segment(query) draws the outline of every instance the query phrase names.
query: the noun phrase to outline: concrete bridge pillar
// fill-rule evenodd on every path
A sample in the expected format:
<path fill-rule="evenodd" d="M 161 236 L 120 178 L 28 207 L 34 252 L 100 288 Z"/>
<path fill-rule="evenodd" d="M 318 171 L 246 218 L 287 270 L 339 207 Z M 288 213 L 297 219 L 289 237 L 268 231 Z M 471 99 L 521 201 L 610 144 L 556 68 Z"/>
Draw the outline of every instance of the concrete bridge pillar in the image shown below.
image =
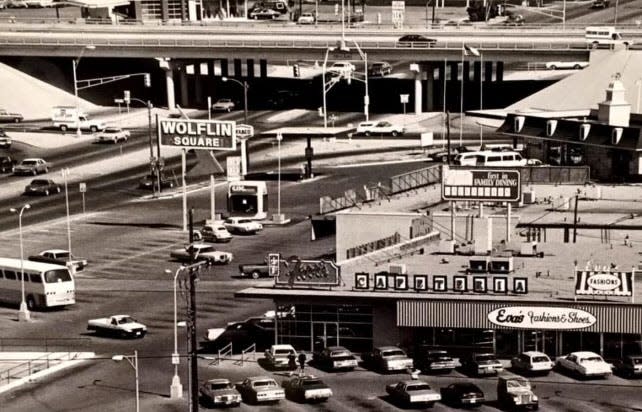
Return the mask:
<path fill-rule="evenodd" d="M 194 63 L 195 69 L 194 73 L 195 95 L 195 99 L 198 104 L 203 103 L 203 86 L 204 82 L 203 75 L 207 75 L 207 70 L 203 70 L 202 63 Z"/>
<path fill-rule="evenodd" d="M 189 85 L 188 78 L 186 70 L 186 66 L 182 66 L 179 71 L 180 85 L 180 101 L 182 107 L 187 107 L 189 103 Z"/>
<path fill-rule="evenodd" d="M 423 95 L 422 88 L 422 76 L 421 65 L 415 65 L 419 68 L 415 71 L 414 76 L 414 108 L 415 114 L 420 114 L 422 111 L 422 99 Z"/>
<path fill-rule="evenodd" d="M 425 108 L 428 113 L 434 111 L 435 103 L 435 98 L 434 94 L 435 86 L 435 68 L 433 64 L 428 64 L 426 72 L 427 77 L 426 88 L 426 103 Z"/>
<path fill-rule="evenodd" d="M 167 106 L 170 111 L 174 111 L 176 107 L 175 102 L 175 88 L 174 83 L 173 70 L 171 65 L 167 66 L 169 67 L 164 68 L 165 76 L 166 87 L 167 99 Z"/>

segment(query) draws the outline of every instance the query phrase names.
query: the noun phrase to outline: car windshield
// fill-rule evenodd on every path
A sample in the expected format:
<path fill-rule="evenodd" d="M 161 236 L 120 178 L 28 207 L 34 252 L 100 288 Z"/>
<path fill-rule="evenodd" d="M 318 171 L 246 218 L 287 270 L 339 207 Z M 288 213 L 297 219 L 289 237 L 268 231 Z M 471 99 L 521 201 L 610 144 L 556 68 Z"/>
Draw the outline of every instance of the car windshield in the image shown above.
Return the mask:
<path fill-rule="evenodd" d="M 34 160 L 24 160 L 20 163 L 23 165 L 28 166 L 36 165 L 38 163 Z"/>
<path fill-rule="evenodd" d="M 226 382 L 222 383 L 210 383 L 209 386 L 211 390 L 216 390 L 231 389 L 231 384 L 229 383 L 224 383 Z"/>
<path fill-rule="evenodd" d="M 259 387 L 263 388 L 268 387 L 277 386 L 275 381 L 271 380 L 260 380 L 262 381 L 257 381 L 253 382 L 253 387 Z"/>
<path fill-rule="evenodd" d="M 44 273 L 45 283 L 53 283 L 71 281 L 71 277 L 67 269 L 56 269 L 54 270 L 50 270 Z"/>
<path fill-rule="evenodd" d="M 240 219 L 239 218 L 238 223 L 252 223 L 252 221 L 248 219 Z"/>
<path fill-rule="evenodd" d="M 597 362 L 601 362 L 603 361 L 601 357 L 597 356 L 591 356 L 593 357 L 584 358 L 580 359 L 580 363 L 585 363 L 590 362 L 594 363 Z"/>
<path fill-rule="evenodd" d="M 289 355 L 290 353 L 294 353 L 294 351 L 289 349 L 277 349 L 274 351 L 275 355 Z"/>
<path fill-rule="evenodd" d="M 32 186 L 44 186 L 48 185 L 48 181 L 46 180 L 33 180 L 31 183 Z"/>
<path fill-rule="evenodd" d="M 405 354 L 402 350 L 398 349 L 393 350 L 384 351 L 381 355 L 385 357 L 400 356 L 405 356 Z"/>
<path fill-rule="evenodd" d="M 206 252 L 214 251 L 214 247 L 213 246 L 205 245 L 194 245 L 194 248 L 196 251 L 201 253 Z"/>
<path fill-rule="evenodd" d="M 119 322 L 117 323 L 122 324 L 133 323 L 136 321 L 133 318 L 129 317 L 123 317 L 117 321 Z"/>
<path fill-rule="evenodd" d="M 535 356 L 532 358 L 532 362 L 534 363 L 541 362 L 550 362 L 550 360 L 548 357 L 542 356 Z"/>
<path fill-rule="evenodd" d="M 348 357 L 351 355 L 346 351 L 334 351 L 331 353 L 331 357 L 335 358 L 344 357 Z"/>
<path fill-rule="evenodd" d="M 116 128 L 106 128 L 105 131 L 105 133 L 117 133 L 121 131 L 120 129 Z"/>
<path fill-rule="evenodd" d="M 309 386 L 322 384 L 321 380 L 317 379 L 306 379 L 302 381 L 302 385 L 305 386 Z"/>
<path fill-rule="evenodd" d="M 496 361 L 496 359 L 494 355 L 490 354 L 486 354 L 482 355 L 477 355 L 476 358 L 477 361 Z"/>
<path fill-rule="evenodd" d="M 506 381 L 507 386 L 511 388 L 529 388 L 530 386 L 528 382 L 528 381 L 520 379 L 512 379 Z"/>
<path fill-rule="evenodd" d="M 431 388 L 428 384 L 422 383 L 424 384 L 418 384 L 408 385 L 406 389 L 408 391 L 415 391 L 426 390 L 430 390 Z"/>
<path fill-rule="evenodd" d="M 229 103 L 232 101 L 229 99 L 221 99 L 216 103 Z"/>

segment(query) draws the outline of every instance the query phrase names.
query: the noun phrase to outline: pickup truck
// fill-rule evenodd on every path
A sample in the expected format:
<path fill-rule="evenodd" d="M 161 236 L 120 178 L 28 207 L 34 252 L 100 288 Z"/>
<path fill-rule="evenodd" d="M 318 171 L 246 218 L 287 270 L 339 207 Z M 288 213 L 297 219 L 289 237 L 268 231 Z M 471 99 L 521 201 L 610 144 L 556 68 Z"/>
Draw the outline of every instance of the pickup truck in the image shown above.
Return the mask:
<path fill-rule="evenodd" d="M 96 332 L 96 334 L 112 336 L 124 338 L 140 338 L 144 337 L 147 331 L 147 327 L 143 324 L 139 323 L 128 315 L 115 315 L 108 317 L 89 320 L 88 323 L 87 330 Z"/>
<path fill-rule="evenodd" d="M 49 250 L 44 250 L 37 255 L 29 256 L 28 260 L 66 266 L 77 271 L 81 271 L 87 266 L 88 262 L 86 259 L 76 257 L 71 254 L 71 260 L 69 251 L 60 249 L 53 249 Z"/>
<path fill-rule="evenodd" d="M 260 263 L 258 264 L 239 264 L 239 275 L 242 277 L 249 277 L 253 279 L 257 279 L 261 277 L 269 277 L 269 272 L 267 263 Z"/>

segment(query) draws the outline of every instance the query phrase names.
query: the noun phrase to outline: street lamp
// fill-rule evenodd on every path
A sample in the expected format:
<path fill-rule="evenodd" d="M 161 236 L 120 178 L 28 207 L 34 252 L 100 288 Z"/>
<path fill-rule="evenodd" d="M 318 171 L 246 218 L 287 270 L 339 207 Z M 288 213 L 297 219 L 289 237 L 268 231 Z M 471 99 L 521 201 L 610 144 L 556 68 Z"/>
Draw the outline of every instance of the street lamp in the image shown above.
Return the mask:
<path fill-rule="evenodd" d="M 280 223 L 284 222 L 284 217 L 281 213 L 281 141 L 283 140 L 283 136 L 281 133 L 277 133 L 276 136 L 278 151 L 277 150 L 278 156 L 278 172 L 277 195 L 277 216 L 274 220 Z"/>
<path fill-rule="evenodd" d="M 461 60 L 462 70 L 461 77 L 460 100 L 460 127 L 459 134 L 460 142 L 459 141 L 460 148 L 463 144 L 463 126 L 464 88 L 464 57 L 470 54 L 479 57 L 481 53 L 476 49 L 472 47 L 462 44 L 461 55 Z"/>
<path fill-rule="evenodd" d="M 364 110 L 365 120 L 368 121 L 369 119 L 369 102 L 368 79 L 368 66 L 367 53 L 362 51 L 356 41 L 354 41 L 355 46 L 360 56 L 364 61 L 364 78 L 363 82 L 365 85 L 364 106 Z M 361 81 L 361 79 L 354 79 Z"/>
<path fill-rule="evenodd" d="M 170 388 L 170 399 L 179 399 L 183 397 L 183 390 L 178 373 L 178 366 L 180 362 L 180 357 L 178 353 L 177 322 L 177 280 L 178 276 L 185 268 L 184 266 L 180 266 L 176 271 L 174 275 L 173 289 L 174 295 L 174 352 L 172 355 L 172 363 L 174 366 L 174 374 Z M 170 270 L 166 269 L 164 273 L 171 274 Z"/>
<path fill-rule="evenodd" d="M 238 84 L 242 87 L 243 87 L 244 93 L 244 120 L 245 124 L 248 124 L 248 97 L 247 92 L 249 88 L 249 86 L 245 80 L 242 82 L 238 80 L 231 78 L 226 77 L 222 77 L 222 81 L 224 82 L 231 81 Z"/>
<path fill-rule="evenodd" d="M 18 321 L 30 321 L 30 313 L 27 306 L 25 299 L 24 271 L 23 239 L 22 234 L 22 215 L 25 210 L 31 208 L 30 204 L 24 204 L 19 210 L 15 208 L 10 208 L 10 213 L 18 213 L 19 231 L 20 254 L 21 274 L 21 301 L 18 314 Z"/>
<path fill-rule="evenodd" d="M 122 361 L 123 359 L 127 360 L 132 367 L 135 371 L 135 375 L 136 407 L 136 412 L 140 412 L 139 381 L 138 356 L 137 350 L 135 350 L 133 355 L 116 355 L 112 356 L 112 360 L 118 362 Z"/>
<path fill-rule="evenodd" d="M 157 183 L 159 195 L 162 190 L 161 186 L 160 171 L 160 147 L 158 147 L 158 159 L 155 159 L 154 154 L 153 148 L 152 123 L 152 110 L 153 106 L 150 100 L 144 101 L 140 99 L 133 97 L 129 97 L 130 100 L 136 101 L 146 106 L 148 110 L 148 136 L 150 152 L 150 168 L 153 176 L 155 173 L 157 176 Z M 153 195 L 156 196 L 156 189 L 152 183 Z"/>
<path fill-rule="evenodd" d="M 91 45 L 85 45 L 81 51 L 77 59 L 72 60 L 73 77 L 74 89 L 77 123 L 77 137 L 81 137 L 82 133 L 80 126 L 80 119 L 79 114 L 80 108 L 78 90 L 77 70 L 81 59 L 84 54 L 85 50 L 94 50 L 96 47 L 90 44 Z"/>
<path fill-rule="evenodd" d="M 69 168 L 64 168 L 60 171 L 63 178 L 65 190 L 66 216 L 67 214 L 67 229 L 68 245 L 68 249 L 69 269 L 73 268 L 73 265 L 71 264 L 72 258 L 71 240 L 70 219 L 69 201 L 68 192 L 68 182 Z"/>

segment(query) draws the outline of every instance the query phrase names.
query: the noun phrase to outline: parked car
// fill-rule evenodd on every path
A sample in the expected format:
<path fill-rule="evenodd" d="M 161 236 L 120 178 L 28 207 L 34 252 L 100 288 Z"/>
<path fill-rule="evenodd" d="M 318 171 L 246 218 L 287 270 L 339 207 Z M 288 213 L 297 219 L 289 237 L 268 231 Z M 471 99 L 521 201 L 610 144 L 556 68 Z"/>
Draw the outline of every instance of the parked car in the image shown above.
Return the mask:
<path fill-rule="evenodd" d="M 265 351 L 265 357 L 266 361 L 271 368 L 276 369 L 289 368 L 289 358 L 292 353 L 296 357 L 297 353 L 293 346 L 288 344 L 280 344 L 276 345 L 273 345 Z"/>
<path fill-rule="evenodd" d="M 314 24 L 316 20 L 316 19 L 313 13 L 302 13 L 297 20 L 298 25 L 299 24 Z"/>
<path fill-rule="evenodd" d="M 205 225 L 196 233 L 198 233 L 197 237 L 201 236 L 199 240 L 211 242 L 223 243 L 227 243 L 231 241 L 232 236 L 223 224 L 215 224 Z"/>
<path fill-rule="evenodd" d="M 630 355 L 617 360 L 614 364 L 615 373 L 620 376 L 627 378 L 633 378 L 642 377 L 642 354 L 640 355 Z"/>
<path fill-rule="evenodd" d="M 365 353 L 362 356 L 364 363 L 370 367 L 384 372 L 399 371 L 404 371 L 410 368 L 413 368 L 413 360 L 407 356 L 403 350 L 395 346 L 384 346 L 380 347 L 375 347 L 371 352 Z"/>
<path fill-rule="evenodd" d="M 478 406 L 485 402 L 485 397 L 483 391 L 475 384 L 468 382 L 460 382 L 451 384 L 448 386 L 440 389 L 440 393 L 442 398 L 442 402 L 455 407 Z"/>
<path fill-rule="evenodd" d="M 32 175 L 36 175 L 40 173 L 47 173 L 49 167 L 48 163 L 44 160 L 40 158 L 26 158 L 14 167 L 13 173 L 16 175 L 26 175 L 30 174 Z"/>
<path fill-rule="evenodd" d="M 98 142 L 110 142 L 115 144 L 121 142 L 125 142 L 130 138 L 130 133 L 128 130 L 124 130 L 120 128 L 114 127 L 107 127 L 102 131 L 96 134 L 95 141 Z"/>
<path fill-rule="evenodd" d="M 25 188 L 24 193 L 28 195 L 43 195 L 48 196 L 53 193 L 61 193 L 61 186 L 53 181 L 52 179 L 33 179 Z"/>
<path fill-rule="evenodd" d="M 382 77 L 387 75 L 392 72 L 392 66 L 387 62 L 373 62 L 368 69 L 368 75 L 372 77 Z"/>
<path fill-rule="evenodd" d="M 76 271 L 82 271 L 88 264 L 87 259 L 76 257 L 67 250 L 61 249 L 49 249 L 42 251 L 36 255 L 29 256 L 28 260 L 60 265 L 72 268 Z"/>
<path fill-rule="evenodd" d="M 22 121 L 24 119 L 22 114 L 9 112 L 5 109 L 0 108 L 0 122 L 9 122 L 18 123 Z"/>
<path fill-rule="evenodd" d="M 505 27 L 506 26 L 520 26 L 524 25 L 525 21 L 525 18 L 520 14 L 511 14 L 510 16 L 509 14 L 504 22 Z"/>
<path fill-rule="evenodd" d="M 421 406 L 432 407 L 434 403 L 441 400 L 441 394 L 432 389 L 428 383 L 421 380 L 407 380 L 390 384 L 386 386 L 386 391 L 392 400 L 399 404 L 410 407 L 416 407 Z"/>
<path fill-rule="evenodd" d="M 215 111 L 223 111 L 230 112 L 235 109 L 235 104 L 231 99 L 227 98 L 222 98 L 218 100 L 212 105 L 212 110 Z"/>
<path fill-rule="evenodd" d="M 272 20 L 277 19 L 282 14 L 272 9 L 266 8 L 256 8 L 258 9 L 251 10 L 249 14 L 249 19 L 260 20 Z"/>
<path fill-rule="evenodd" d="M 565 356 L 557 358 L 555 367 L 559 369 L 564 370 L 572 374 L 585 378 L 595 377 L 602 378 L 609 376 L 612 372 L 611 365 L 605 362 L 601 356 L 593 352 L 587 351 L 580 351 L 576 352 L 573 352 Z"/>
<path fill-rule="evenodd" d="M 128 315 L 115 315 L 108 317 L 89 320 L 87 328 L 90 332 L 95 330 L 96 334 L 107 335 L 124 338 L 143 338 L 147 332 L 147 327 L 134 319 Z"/>
<path fill-rule="evenodd" d="M 282 383 L 286 398 L 302 403 L 307 402 L 323 402 L 328 400 L 333 394 L 332 389 L 325 384 L 322 380 L 314 376 L 307 376 L 295 377 Z"/>
<path fill-rule="evenodd" d="M 457 146 L 451 147 L 450 156 L 450 161 L 452 162 L 458 154 L 464 153 L 471 152 L 471 150 L 465 146 Z M 438 161 L 443 163 L 447 163 L 449 159 L 448 152 L 447 150 L 443 150 L 432 154 L 431 157 L 433 161 Z"/>
<path fill-rule="evenodd" d="M 420 48 L 431 47 L 437 44 L 437 40 L 433 38 L 429 38 L 423 35 L 415 34 L 408 34 L 399 38 L 397 42 L 397 46 L 402 47 L 413 47 Z"/>
<path fill-rule="evenodd" d="M 147 174 L 139 180 L 139 188 L 144 189 L 151 189 L 158 186 L 158 180 L 156 174 Z M 174 188 L 174 180 L 171 178 L 161 173 L 160 178 L 160 184 L 161 188 Z"/>
<path fill-rule="evenodd" d="M 344 76 L 351 76 L 356 69 L 355 65 L 347 61 L 337 61 L 330 66 L 327 70 L 329 72 Z"/>
<path fill-rule="evenodd" d="M 545 353 L 534 351 L 526 351 L 511 359 L 511 369 L 522 374 L 538 374 L 547 375 L 553 368 L 554 364 L 549 357 Z"/>
<path fill-rule="evenodd" d="M 425 372 L 443 372 L 447 373 L 455 369 L 455 362 L 451 356 L 445 350 L 433 350 L 422 347 L 419 347 L 413 357 L 415 367 L 416 367 Z"/>
<path fill-rule="evenodd" d="M 484 375 L 495 375 L 504 370 L 503 367 L 494 354 L 490 353 L 469 353 L 460 359 L 462 369 L 469 373 L 479 376 Z"/>
<path fill-rule="evenodd" d="M 366 122 L 361 122 L 357 127 L 355 134 L 368 136 L 375 135 L 390 135 L 394 137 L 404 134 L 405 130 L 403 126 L 393 124 L 387 121 L 383 121 L 373 122 L 368 121 Z"/>
<path fill-rule="evenodd" d="M 239 275 L 242 277 L 249 277 L 253 279 L 257 279 L 263 277 L 270 277 L 269 270 L 267 263 L 261 263 L 257 264 L 239 264 Z"/>
<path fill-rule="evenodd" d="M 320 352 L 313 354 L 313 360 L 318 366 L 327 370 L 352 370 L 358 366 L 357 358 L 347 349 L 341 346 L 331 346 L 325 348 Z"/>
<path fill-rule="evenodd" d="M 207 330 L 205 341 L 201 343 L 205 349 L 211 351 L 215 351 L 221 349 L 231 343 L 233 352 L 238 353 L 255 343 L 257 351 L 265 350 L 274 342 L 275 326 L 275 319 L 266 317 L 252 317 L 241 322 L 229 322 L 225 328 L 211 328 Z"/>
<path fill-rule="evenodd" d="M 229 232 L 237 234 L 255 234 L 263 229 L 263 227 L 261 223 L 252 220 L 248 218 L 238 217 L 229 217 L 224 221 L 223 225 Z"/>
<path fill-rule="evenodd" d="M 199 393 L 202 401 L 205 405 L 215 407 L 222 407 L 239 406 L 242 399 L 240 393 L 228 379 L 220 378 L 218 379 L 210 379 L 203 383 L 199 389 Z"/>
<path fill-rule="evenodd" d="M 504 410 L 513 410 L 517 409 L 538 410 L 538 398 L 532 391 L 530 383 L 527 379 L 521 377 L 513 376 L 504 377 L 502 376 L 498 378 L 497 385 L 497 393 L 498 403 L 502 406 Z"/>
<path fill-rule="evenodd" d="M 254 404 L 268 402 L 277 402 L 285 398 L 285 393 L 283 389 L 279 387 L 276 381 L 272 378 L 264 376 L 252 377 L 247 378 L 243 381 L 236 384 L 236 388 L 241 395 L 244 402 Z"/>
<path fill-rule="evenodd" d="M 7 135 L 3 129 L 0 129 L 0 148 L 8 149 L 12 146 L 12 141 L 11 137 Z"/>
<path fill-rule="evenodd" d="M 190 251 L 193 251 L 194 259 L 196 261 L 207 261 L 214 264 L 229 264 L 233 259 L 233 253 L 221 251 L 215 249 L 212 245 L 198 243 L 194 243 L 183 248 L 170 251 L 170 257 L 181 262 L 189 262 L 191 259 Z"/>
<path fill-rule="evenodd" d="M 13 172 L 14 167 L 16 163 L 16 161 L 10 156 L 0 156 L 0 172 L 4 173 L 9 172 Z"/>

